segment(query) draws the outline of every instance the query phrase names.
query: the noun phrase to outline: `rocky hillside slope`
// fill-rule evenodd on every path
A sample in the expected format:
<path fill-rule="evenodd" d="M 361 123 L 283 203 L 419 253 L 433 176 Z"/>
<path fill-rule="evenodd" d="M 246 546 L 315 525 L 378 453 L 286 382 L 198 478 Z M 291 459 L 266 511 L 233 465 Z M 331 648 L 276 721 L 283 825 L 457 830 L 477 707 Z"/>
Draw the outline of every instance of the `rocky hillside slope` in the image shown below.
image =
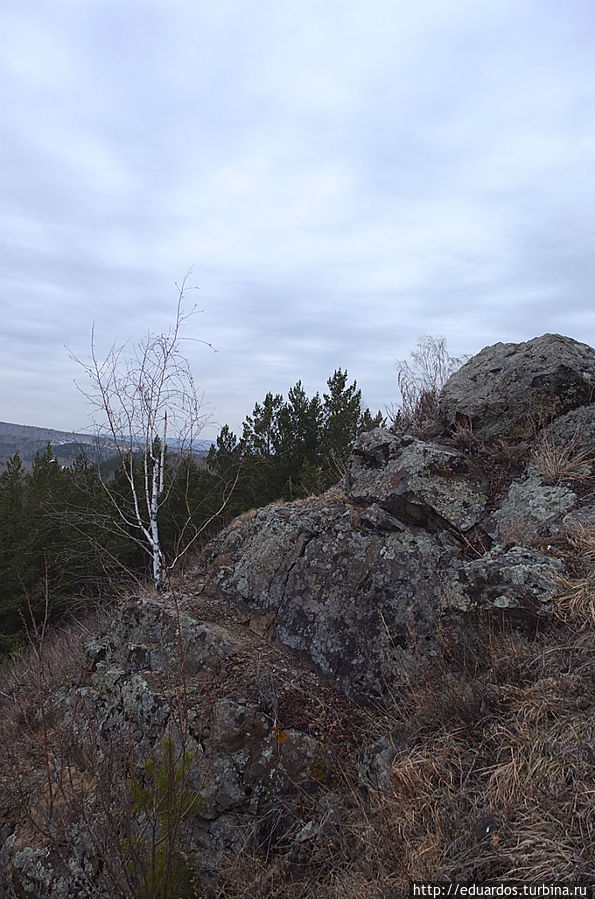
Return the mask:
<path fill-rule="evenodd" d="M 21 742 L 27 749 L 6 754 L 0 857 L 7 897 L 132 896 L 393 896 L 412 879 L 574 879 L 591 877 L 592 823 L 587 825 L 595 730 L 593 672 L 595 513 L 593 470 L 595 442 L 595 350 L 568 338 L 546 335 L 523 344 L 500 344 L 484 349 L 449 380 L 441 394 L 439 419 L 414 428 L 406 422 L 360 436 L 342 482 L 324 495 L 256 510 L 239 517 L 207 546 L 195 571 L 166 596 L 132 598 L 58 675 L 42 654 L 29 664 L 37 674 L 26 690 L 22 671 L 4 679 L 5 747 Z"/>

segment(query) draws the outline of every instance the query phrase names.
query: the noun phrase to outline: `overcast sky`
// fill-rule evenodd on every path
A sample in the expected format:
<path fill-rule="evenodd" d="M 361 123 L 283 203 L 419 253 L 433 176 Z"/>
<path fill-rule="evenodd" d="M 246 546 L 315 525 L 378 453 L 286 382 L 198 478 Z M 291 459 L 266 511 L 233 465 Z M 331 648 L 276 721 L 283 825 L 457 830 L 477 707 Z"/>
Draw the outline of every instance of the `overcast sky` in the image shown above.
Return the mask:
<path fill-rule="evenodd" d="M 357 379 L 367 404 L 378 410 L 396 399 L 395 360 L 406 356 L 421 334 L 444 335 L 453 354 L 472 353 L 496 341 L 522 341 L 550 330 L 595 345 L 595 10 L 592 0 L 251 0 L 30 0 L 1 4 L 0 105 L 0 420 L 80 431 L 89 427 L 88 408 L 72 382 L 78 373 L 65 348 L 85 356 L 94 321 L 100 353 L 116 341 L 165 330 L 175 314 L 176 284 L 191 265 L 200 314 L 190 321 L 187 334 L 214 344 L 216 354 L 198 342 L 185 345 L 197 380 L 213 410 L 209 438 L 226 422 L 238 433 L 242 419 L 269 390 L 285 394 L 300 377 L 311 394 L 340 366 Z"/>

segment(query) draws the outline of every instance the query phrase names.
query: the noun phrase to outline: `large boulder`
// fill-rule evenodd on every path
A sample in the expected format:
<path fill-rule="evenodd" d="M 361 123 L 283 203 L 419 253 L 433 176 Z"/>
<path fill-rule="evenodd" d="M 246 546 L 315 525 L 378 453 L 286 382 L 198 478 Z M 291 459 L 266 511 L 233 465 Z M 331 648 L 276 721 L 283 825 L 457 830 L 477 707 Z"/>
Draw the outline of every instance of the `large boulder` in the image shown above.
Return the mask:
<path fill-rule="evenodd" d="M 231 600 L 275 612 L 277 636 L 282 643 L 308 656 L 324 674 L 332 676 L 349 696 L 373 698 L 381 694 L 403 652 L 416 640 L 422 645 L 434 631 L 435 598 L 441 591 L 441 572 L 458 548 L 454 539 L 445 531 L 432 532 L 404 523 L 377 503 L 358 508 L 333 492 L 325 496 L 284 505 L 272 505 L 261 510 L 249 521 L 229 527 L 209 546 L 202 560 L 212 584 Z"/>
<path fill-rule="evenodd" d="M 475 435 L 483 439 L 500 437 L 507 439 L 524 439 L 555 418 L 592 401 L 595 388 L 595 350 L 587 345 L 567 337 L 554 334 L 546 334 L 523 343 L 499 343 L 485 348 L 471 359 L 447 381 L 441 393 L 439 407 L 444 426 L 451 427 L 458 423 L 472 428 Z"/>

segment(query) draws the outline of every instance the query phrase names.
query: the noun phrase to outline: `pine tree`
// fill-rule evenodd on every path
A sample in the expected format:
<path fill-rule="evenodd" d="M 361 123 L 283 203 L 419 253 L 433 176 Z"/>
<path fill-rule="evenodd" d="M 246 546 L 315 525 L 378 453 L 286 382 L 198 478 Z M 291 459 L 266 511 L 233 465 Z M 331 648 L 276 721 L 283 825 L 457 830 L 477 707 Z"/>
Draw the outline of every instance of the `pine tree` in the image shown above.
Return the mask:
<path fill-rule="evenodd" d="M 288 399 L 278 413 L 279 433 L 279 442 L 278 457 L 286 493 L 284 498 L 291 499 L 309 493 L 316 486 L 321 462 L 322 406 L 318 392 L 310 400 L 303 387 L 302 382 L 298 381 L 288 392 Z"/>
<path fill-rule="evenodd" d="M 341 477 L 347 463 L 353 443 L 359 434 L 379 426 L 383 423 L 383 417 L 380 412 L 373 417 L 368 408 L 362 409 L 362 401 L 361 390 L 357 388 L 357 380 L 348 385 L 348 372 L 338 368 L 327 382 L 328 392 L 323 395 L 323 413 L 322 450 L 324 470 L 324 486 L 330 486 Z"/>
<path fill-rule="evenodd" d="M 20 455 L 16 453 L 8 461 L 6 470 L 0 476 L 0 655 L 16 645 L 17 636 L 22 627 L 21 612 L 23 608 L 23 593 L 19 577 L 20 556 L 24 529 L 23 507 L 25 484 L 25 475 Z"/>
<path fill-rule="evenodd" d="M 262 406 L 256 402 L 252 415 L 246 417 L 243 426 L 242 442 L 244 451 L 252 455 L 268 460 L 278 451 L 280 437 L 278 415 L 283 406 L 283 395 L 269 393 L 265 397 Z"/>

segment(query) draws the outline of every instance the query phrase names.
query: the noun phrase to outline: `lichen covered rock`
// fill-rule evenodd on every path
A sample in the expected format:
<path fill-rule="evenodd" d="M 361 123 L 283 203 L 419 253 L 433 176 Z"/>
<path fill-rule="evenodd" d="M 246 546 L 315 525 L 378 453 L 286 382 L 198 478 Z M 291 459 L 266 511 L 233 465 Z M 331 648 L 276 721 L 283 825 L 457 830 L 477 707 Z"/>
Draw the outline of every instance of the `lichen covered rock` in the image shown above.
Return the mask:
<path fill-rule="evenodd" d="M 350 696 L 369 697 L 380 695 L 386 680 L 394 677 L 395 662 L 414 636 L 423 643 L 434 630 L 435 599 L 442 589 L 442 571 L 457 549 L 456 542 L 446 531 L 433 532 L 407 525 L 374 503 L 367 511 L 332 496 L 263 509 L 242 528 L 230 527 L 211 544 L 204 558 L 214 585 L 230 598 L 275 611 L 277 618 L 277 634 L 282 643 L 309 656 L 323 673 L 332 676 Z M 232 556 L 234 565 L 220 565 L 220 560 Z"/>
<path fill-rule="evenodd" d="M 496 545 L 489 552 L 477 559 L 463 563 L 449 579 L 443 602 L 445 609 L 469 612 L 479 611 L 488 612 L 504 620 L 527 626 L 534 624 L 538 616 L 551 612 L 551 601 L 558 589 L 556 577 L 564 571 L 563 563 L 555 556 L 521 546 L 514 546 L 506 550 Z"/>
<path fill-rule="evenodd" d="M 558 447 L 566 447 L 571 445 L 578 450 L 585 450 L 595 454 L 595 402 L 588 405 L 581 406 L 565 414 L 558 417 L 544 429 L 544 439 Z"/>
<path fill-rule="evenodd" d="M 448 428 L 458 423 L 471 427 L 475 435 L 484 439 L 500 438 L 515 439 L 531 435 L 535 428 L 547 424 L 551 419 L 592 401 L 595 384 L 595 350 L 587 345 L 567 337 L 554 334 L 547 334 L 520 344 L 500 343 L 485 348 L 471 359 L 446 382 L 440 397 L 440 417 Z"/>
<path fill-rule="evenodd" d="M 368 505 L 376 503 L 403 522 L 432 529 L 450 526 L 467 531 L 477 523 L 486 506 L 485 480 L 475 466 L 457 450 L 421 441 L 409 436 L 397 437 L 380 428 L 359 437 L 354 448 L 345 482 L 346 492 L 354 502 Z"/>
<path fill-rule="evenodd" d="M 532 474 L 514 482 L 490 512 L 485 472 L 456 449 L 377 429 L 356 441 L 341 490 L 285 505 L 273 505 L 260 510 L 249 520 L 238 519 L 211 543 L 202 558 L 202 569 L 212 586 L 230 600 L 275 613 L 275 638 L 312 660 L 321 672 L 332 677 L 350 697 L 368 701 L 398 687 L 414 653 L 431 651 L 440 616 L 454 611 L 468 615 L 491 608 L 512 622 L 532 627 L 538 615 L 547 614 L 561 563 L 538 551 L 546 536 L 577 503 L 577 494 L 565 487 L 548 485 Z"/>
<path fill-rule="evenodd" d="M 565 514 L 575 507 L 577 500 L 576 493 L 564 485 L 555 485 L 544 483 L 543 478 L 533 475 L 528 475 L 521 479 L 514 481 L 498 507 L 483 523 L 484 530 L 497 542 L 501 544 L 518 543 L 532 545 L 545 541 L 558 529 Z"/>

